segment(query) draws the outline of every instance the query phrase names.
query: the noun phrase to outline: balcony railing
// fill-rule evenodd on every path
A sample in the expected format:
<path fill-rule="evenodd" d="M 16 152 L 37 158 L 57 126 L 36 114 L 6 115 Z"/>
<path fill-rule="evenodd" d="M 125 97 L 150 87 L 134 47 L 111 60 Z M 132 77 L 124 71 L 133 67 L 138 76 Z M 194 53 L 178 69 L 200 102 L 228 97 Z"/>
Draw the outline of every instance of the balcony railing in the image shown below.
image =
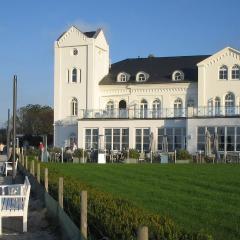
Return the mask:
<path fill-rule="evenodd" d="M 225 117 L 232 116 L 236 116 L 240 115 L 240 107 L 238 106 L 234 107 L 218 107 L 214 108 L 210 107 L 202 107 L 194 108 L 193 115 L 195 117 L 221 117 L 221 116 Z"/>
<path fill-rule="evenodd" d="M 221 107 L 217 108 L 201 107 L 195 108 L 191 107 L 185 108 L 168 108 L 156 110 L 157 109 L 122 109 L 100 110 L 79 110 L 79 118 L 82 119 L 151 119 L 172 118 L 176 118 L 199 117 L 219 117 L 240 116 L 240 107 L 238 106 L 236 107 Z"/>

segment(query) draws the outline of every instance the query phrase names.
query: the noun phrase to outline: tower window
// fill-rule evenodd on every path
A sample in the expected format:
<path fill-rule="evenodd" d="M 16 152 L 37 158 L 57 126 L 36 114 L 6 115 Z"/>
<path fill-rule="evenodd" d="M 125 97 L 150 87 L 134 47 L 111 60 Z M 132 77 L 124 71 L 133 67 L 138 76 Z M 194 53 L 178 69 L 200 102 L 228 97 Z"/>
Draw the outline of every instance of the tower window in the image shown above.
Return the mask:
<path fill-rule="evenodd" d="M 74 56 L 78 55 L 78 51 L 75 47 L 73 50 L 73 54 Z"/>
<path fill-rule="evenodd" d="M 77 83 L 77 70 L 75 67 L 72 71 L 72 81 L 73 83 Z"/>

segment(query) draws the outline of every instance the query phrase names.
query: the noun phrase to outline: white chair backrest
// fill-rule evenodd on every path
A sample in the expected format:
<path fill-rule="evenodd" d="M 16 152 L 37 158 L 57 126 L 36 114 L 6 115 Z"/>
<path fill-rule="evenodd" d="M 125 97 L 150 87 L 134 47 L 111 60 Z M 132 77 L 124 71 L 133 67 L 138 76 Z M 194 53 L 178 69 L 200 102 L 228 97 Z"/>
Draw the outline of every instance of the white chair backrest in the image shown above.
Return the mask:
<path fill-rule="evenodd" d="M 27 210 L 28 209 L 28 205 L 29 201 L 30 193 L 31 186 L 29 180 L 27 176 L 25 176 L 25 180 L 24 182 L 22 194 L 25 196 L 24 206 L 25 207 L 23 208 Z"/>

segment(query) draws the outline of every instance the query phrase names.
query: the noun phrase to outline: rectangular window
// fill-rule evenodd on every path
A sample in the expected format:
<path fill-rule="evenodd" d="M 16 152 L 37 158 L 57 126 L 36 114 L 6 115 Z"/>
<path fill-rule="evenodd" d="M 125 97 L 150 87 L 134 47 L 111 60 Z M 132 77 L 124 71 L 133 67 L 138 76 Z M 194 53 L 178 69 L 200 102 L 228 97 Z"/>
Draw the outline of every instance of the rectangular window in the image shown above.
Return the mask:
<path fill-rule="evenodd" d="M 236 127 L 236 151 L 240 151 L 240 127 Z"/>
<path fill-rule="evenodd" d="M 136 149 L 142 152 L 145 151 L 149 151 L 150 143 L 150 129 L 148 128 L 138 128 L 140 129 L 136 129 Z"/>
<path fill-rule="evenodd" d="M 179 149 L 185 149 L 186 147 L 186 141 L 185 143 L 186 135 L 186 129 L 184 128 L 179 127 L 175 128 L 158 128 L 158 150 L 162 151 L 163 150 L 163 146 L 164 136 L 167 136 L 167 139 L 168 151 L 171 151 L 169 152 Z"/>
<path fill-rule="evenodd" d="M 105 131 L 105 146 L 107 150 L 119 150 L 128 149 L 129 147 L 129 129 L 127 128 L 106 128 Z"/>
<path fill-rule="evenodd" d="M 205 150 L 205 127 L 198 127 L 197 132 L 198 133 L 197 140 L 197 150 L 200 151 L 200 150 L 203 151 Z"/>
<path fill-rule="evenodd" d="M 92 129 L 85 129 L 85 149 L 98 149 L 98 129 L 94 129 L 90 128 Z"/>
<path fill-rule="evenodd" d="M 218 143 L 218 150 L 220 151 L 224 151 L 225 137 L 225 127 L 217 127 Z"/>
<path fill-rule="evenodd" d="M 235 127 L 227 127 L 227 137 L 226 141 L 227 139 L 226 145 L 227 143 L 226 147 L 226 150 L 229 151 L 234 151 L 235 139 Z"/>

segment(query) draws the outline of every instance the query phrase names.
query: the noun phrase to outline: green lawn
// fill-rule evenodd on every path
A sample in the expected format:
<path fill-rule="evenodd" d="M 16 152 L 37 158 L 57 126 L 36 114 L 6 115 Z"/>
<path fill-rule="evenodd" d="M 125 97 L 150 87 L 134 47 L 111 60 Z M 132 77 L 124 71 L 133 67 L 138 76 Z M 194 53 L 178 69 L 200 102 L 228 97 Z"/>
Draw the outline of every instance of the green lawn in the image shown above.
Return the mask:
<path fill-rule="evenodd" d="M 203 229 L 213 235 L 215 239 L 220 240 L 233 239 L 240 239 L 240 165 L 162 165 L 148 164 L 126 165 L 99 165 L 89 164 L 85 165 L 71 164 L 49 164 L 50 170 L 52 166 L 63 176 L 73 176 L 77 179 L 80 179 L 88 184 L 104 191 L 109 192 L 127 199 L 139 206 L 153 212 L 170 216 L 173 220 L 186 229 L 192 231 L 197 231 Z"/>

